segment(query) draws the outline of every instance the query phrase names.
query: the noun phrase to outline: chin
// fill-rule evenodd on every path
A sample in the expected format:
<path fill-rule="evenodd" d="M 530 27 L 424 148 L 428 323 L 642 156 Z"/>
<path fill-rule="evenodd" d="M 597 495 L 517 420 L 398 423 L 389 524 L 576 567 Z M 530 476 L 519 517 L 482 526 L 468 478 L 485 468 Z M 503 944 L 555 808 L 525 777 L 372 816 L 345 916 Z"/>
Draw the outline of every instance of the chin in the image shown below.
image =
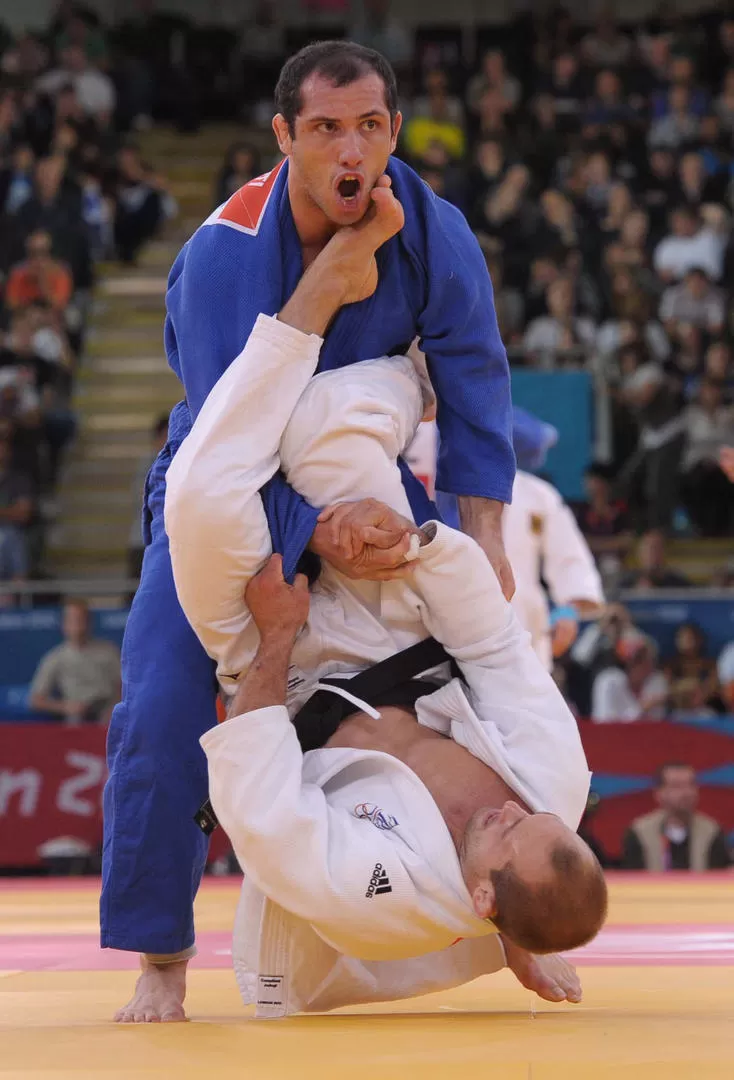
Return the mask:
<path fill-rule="evenodd" d="M 333 223 L 339 226 L 343 226 L 355 224 L 361 220 L 365 215 L 369 207 L 369 202 L 361 200 L 352 207 L 334 203 L 330 204 L 328 216 Z"/>

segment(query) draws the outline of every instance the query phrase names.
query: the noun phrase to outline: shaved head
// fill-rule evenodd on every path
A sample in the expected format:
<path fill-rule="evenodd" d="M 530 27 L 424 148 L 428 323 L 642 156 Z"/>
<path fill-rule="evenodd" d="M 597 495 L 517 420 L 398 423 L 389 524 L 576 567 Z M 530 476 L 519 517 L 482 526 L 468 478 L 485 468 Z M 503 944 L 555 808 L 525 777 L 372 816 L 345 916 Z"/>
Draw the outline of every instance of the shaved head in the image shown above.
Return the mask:
<path fill-rule="evenodd" d="M 491 920 L 499 930 L 520 946 L 536 954 L 544 954 L 575 949 L 593 939 L 602 927 L 607 915 L 607 887 L 601 866 L 587 845 L 578 836 L 569 841 L 558 841 L 550 852 L 550 878 L 530 883 L 519 875 L 511 862 L 503 868 L 491 871 L 490 875 L 495 895 L 495 911 Z"/>

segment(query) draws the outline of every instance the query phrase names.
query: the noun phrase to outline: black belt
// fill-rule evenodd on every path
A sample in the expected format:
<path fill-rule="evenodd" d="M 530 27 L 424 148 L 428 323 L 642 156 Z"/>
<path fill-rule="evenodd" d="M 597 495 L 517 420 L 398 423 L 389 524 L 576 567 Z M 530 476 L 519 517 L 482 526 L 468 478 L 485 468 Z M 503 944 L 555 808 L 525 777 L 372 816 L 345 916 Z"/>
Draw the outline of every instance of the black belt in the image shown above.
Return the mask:
<path fill-rule="evenodd" d="M 428 638 L 347 679 L 326 676 L 321 682 L 343 688 L 356 697 L 375 707 L 391 705 L 413 706 L 417 699 L 436 690 L 435 684 L 416 678 L 421 674 L 446 662 L 454 663 L 442 645 L 433 638 Z M 295 716 L 293 722 L 303 752 L 323 747 L 345 718 L 358 710 L 358 706 L 336 694 L 320 689 L 313 694 Z M 193 818 L 206 835 L 210 835 L 219 823 L 208 798 Z"/>

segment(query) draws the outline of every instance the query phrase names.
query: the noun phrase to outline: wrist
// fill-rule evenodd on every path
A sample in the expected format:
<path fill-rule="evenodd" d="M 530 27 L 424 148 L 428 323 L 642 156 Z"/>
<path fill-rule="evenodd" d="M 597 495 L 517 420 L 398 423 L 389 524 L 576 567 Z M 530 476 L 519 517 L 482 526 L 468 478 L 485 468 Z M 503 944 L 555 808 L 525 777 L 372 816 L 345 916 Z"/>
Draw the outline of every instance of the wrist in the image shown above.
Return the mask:
<path fill-rule="evenodd" d="M 323 337 L 330 323 L 342 305 L 345 294 L 344 279 L 335 273 L 327 271 L 316 274 L 311 272 L 316 265 L 315 263 L 301 280 L 293 294 L 278 315 L 278 320 L 284 322 L 305 333 Z"/>
<path fill-rule="evenodd" d="M 477 496 L 458 496 L 458 502 L 459 514 L 462 527 L 473 535 L 475 530 L 490 532 L 501 533 L 502 519 L 505 504 L 500 501 Z"/>
<path fill-rule="evenodd" d="M 285 657 L 289 658 L 301 628 L 283 627 L 276 627 L 261 633 L 257 656 L 260 660 L 273 657 L 281 658 Z"/>

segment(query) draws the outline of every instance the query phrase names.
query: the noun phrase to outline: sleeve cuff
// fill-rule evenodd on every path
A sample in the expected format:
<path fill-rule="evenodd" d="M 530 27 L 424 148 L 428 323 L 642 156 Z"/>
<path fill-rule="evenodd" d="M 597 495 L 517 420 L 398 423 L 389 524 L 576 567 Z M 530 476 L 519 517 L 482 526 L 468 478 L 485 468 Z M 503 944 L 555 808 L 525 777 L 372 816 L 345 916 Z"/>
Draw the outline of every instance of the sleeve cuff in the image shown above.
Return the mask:
<path fill-rule="evenodd" d="M 256 731 L 262 728 L 271 729 L 284 722 L 290 726 L 290 718 L 285 705 L 272 705 L 235 716 L 208 730 L 200 739 L 200 744 L 209 758 L 215 756 L 218 751 L 245 741 L 249 748 Z"/>
<path fill-rule="evenodd" d="M 286 323 L 279 320 L 276 315 L 267 315 L 260 313 L 257 318 L 251 334 L 272 345 L 297 351 L 299 355 L 303 354 L 304 348 L 315 349 L 318 353 L 324 340 L 317 335 L 305 333 Z"/>

